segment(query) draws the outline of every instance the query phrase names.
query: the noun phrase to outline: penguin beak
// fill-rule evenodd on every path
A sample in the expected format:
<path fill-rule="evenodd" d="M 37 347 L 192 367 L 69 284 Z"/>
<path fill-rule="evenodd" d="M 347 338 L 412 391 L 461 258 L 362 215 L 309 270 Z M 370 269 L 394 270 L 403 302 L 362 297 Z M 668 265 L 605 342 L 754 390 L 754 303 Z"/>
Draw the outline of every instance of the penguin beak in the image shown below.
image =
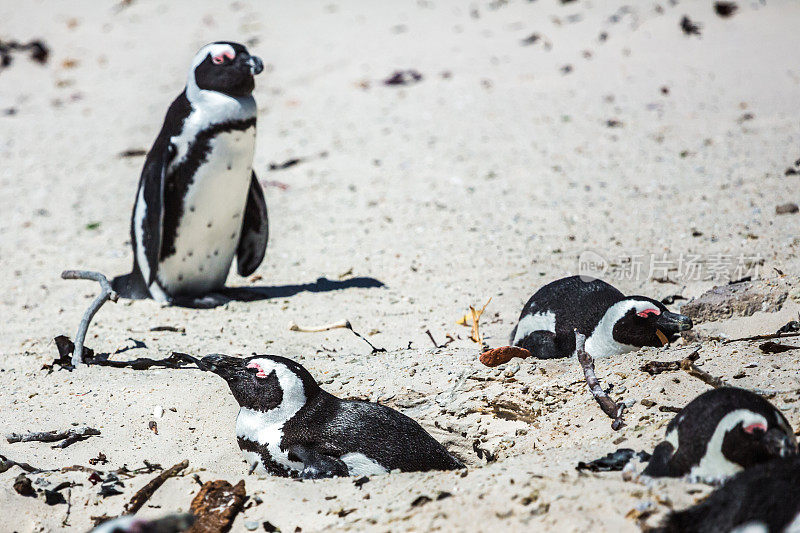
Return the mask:
<path fill-rule="evenodd" d="M 693 327 L 693 321 L 687 316 L 666 311 L 663 311 L 657 318 L 655 322 L 658 329 L 668 334 L 675 334 L 679 332 L 688 330 Z"/>
<path fill-rule="evenodd" d="M 227 380 L 230 377 L 234 375 L 237 371 L 242 369 L 241 359 L 221 354 L 212 354 L 206 356 L 199 360 L 198 365 L 203 370 L 212 372 Z"/>
<path fill-rule="evenodd" d="M 772 428 L 766 432 L 762 440 L 763 443 L 771 456 L 776 457 L 786 457 L 797 453 L 797 443 L 790 437 L 783 432 L 776 428 Z"/>
<path fill-rule="evenodd" d="M 250 56 L 248 60 L 247 59 L 247 63 L 250 67 L 251 75 L 257 75 L 263 71 L 263 62 L 259 57 L 255 56 Z"/>

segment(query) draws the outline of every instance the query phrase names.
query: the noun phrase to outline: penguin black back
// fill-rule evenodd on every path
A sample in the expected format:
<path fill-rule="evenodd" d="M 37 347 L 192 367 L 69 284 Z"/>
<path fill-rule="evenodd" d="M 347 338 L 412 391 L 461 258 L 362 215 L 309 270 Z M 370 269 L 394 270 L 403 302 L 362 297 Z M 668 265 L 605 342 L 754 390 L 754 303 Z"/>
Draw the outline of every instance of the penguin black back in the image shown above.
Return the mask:
<path fill-rule="evenodd" d="M 668 424 L 664 441 L 656 447 L 643 474 L 654 477 L 677 477 L 688 475 L 705 479 L 720 479 L 734 474 L 743 469 L 769 460 L 797 453 L 797 443 L 791 427 L 783 415 L 763 397 L 744 389 L 729 387 L 723 387 L 705 392 L 686 405 Z"/>

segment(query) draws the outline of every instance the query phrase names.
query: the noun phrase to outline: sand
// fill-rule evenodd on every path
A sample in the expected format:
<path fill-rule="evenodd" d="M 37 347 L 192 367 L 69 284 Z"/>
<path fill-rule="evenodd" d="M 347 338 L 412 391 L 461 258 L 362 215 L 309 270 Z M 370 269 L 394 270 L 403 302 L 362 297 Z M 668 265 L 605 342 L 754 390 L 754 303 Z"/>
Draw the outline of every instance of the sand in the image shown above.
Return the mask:
<path fill-rule="evenodd" d="M 657 407 L 683 405 L 709 386 L 683 373 L 650 376 L 638 370 L 643 361 L 680 359 L 695 345 L 685 342 L 597 361 L 598 377 L 621 398 L 637 401 L 616 433 L 586 390 L 576 361 L 514 361 L 495 370 L 480 366 L 468 329 L 455 324 L 470 306 L 490 302 L 481 324 L 487 345 L 503 346 L 524 302 L 542 284 L 577 271 L 590 250 L 611 264 L 605 277 L 626 293 L 695 296 L 742 273 L 765 278 L 800 273 L 798 214 L 775 215 L 775 205 L 800 201 L 798 175 L 784 175 L 800 155 L 800 74 L 795 33 L 800 7 L 795 1 L 743 2 L 733 18 L 719 18 L 709 3 L 625 2 L 362 2 L 201 2 L 134 1 L 131 5 L 48 1 L 0 3 L 1 38 L 44 38 L 53 53 L 44 67 L 20 55 L 0 73 L 0 389 L 0 433 L 91 425 L 103 434 L 58 451 L 46 443 L 0 444 L 0 454 L 44 468 L 85 465 L 102 450 L 110 462 L 99 469 L 138 468 L 147 460 L 167 467 L 186 458 L 201 480 L 245 480 L 248 493 L 261 499 L 237 518 L 233 531 L 268 521 L 285 531 L 348 530 L 407 531 L 584 530 L 637 531 L 630 510 L 650 508 L 652 524 L 670 508 L 688 506 L 710 488 L 673 479 L 649 486 L 623 481 L 620 473 L 578 474 L 574 465 L 622 447 L 651 451 L 671 416 Z M 377 400 L 412 416 L 470 466 L 468 472 L 390 474 L 356 488 L 351 478 L 305 482 L 248 475 L 232 431 L 237 407 L 221 378 L 194 370 L 41 369 L 55 356 L 54 335 L 72 335 L 97 286 L 59 279 L 62 269 L 83 267 L 117 275 L 130 269 L 129 218 L 143 157 L 119 158 L 124 149 L 149 149 L 169 103 L 183 88 L 188 64 L 198 47 L 219 38 L 243 42 L 268 65 L 254 92 L 260 109 L 255 169 L 265 188 L 271 223 L 268 254 L 254 281 L 230 276 L 229 285 L 270 287 L 268 299 L 205 310 L 172 308 L 150 301 L 109 303 L 97 314 L 86 344 L 102 353 L 140 345 L 113 357 L 163 357 L 172 352 L 284 355 L 298 360 L 333 394 Z M 800 304 L 790 297 L 781 310 L 699 325 L 703 369 L 743 387 L 797 389 L 800 351 L 764 356 L 754 343 L 721 344 L 711 338 L 768 333 L 797 317 Z M 0 529 L 20 531 L 89 530 L 92 516 L 116 514 L 153 473 L 126 480 L 122 495 L 101 498 L 83 471 L 35 476 L 54 482 L 76 480 L 66 525 L 66 507 L 20 496 L 11 488 L 19 468 L 0 474 Z M 146 517 L 187 509 L 199 485 L 187 476 L 167 481 L 140 513 Z M 318 334 L 291 332 L 286 324 L 316 325 L 343 319 L 387 352 L 376 353 L 345 329 Z M 796 429 L 800 427 L 800 405 L 786 393 L 772 398 Z M 424 78 L 410 86 L 385 86 L 381 81 L 401 69 L 416 69 Z M 527 413 L 527 420 L 509 420 L 491 408 L 500 399 Z M 700 37 L 681 33 L 682 16 L 703 24 Z M 703 272 L 696 277 L 679 262 L 695 257 Z M 474 441 L 497 457 L 489 464 L 472 450 Z M 288 169 L 269 171 L 269 164 L 307 157 Z M 433 501 L 411 506 L 422 495 Z M 653 281 L 665 275 L 677 284 Z M 180 331 L 150 331 L 160 325 Z"/>

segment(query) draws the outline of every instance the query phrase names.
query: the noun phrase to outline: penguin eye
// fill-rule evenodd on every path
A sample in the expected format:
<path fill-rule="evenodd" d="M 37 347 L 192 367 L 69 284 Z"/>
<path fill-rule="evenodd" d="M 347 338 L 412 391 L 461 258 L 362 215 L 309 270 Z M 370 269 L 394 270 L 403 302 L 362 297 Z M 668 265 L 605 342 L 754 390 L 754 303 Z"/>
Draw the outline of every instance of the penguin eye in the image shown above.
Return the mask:
<path fill-rule="evenodd" d="M 767 429 L 766 425 L 762 423 L 755 423 L 747 426 L 743 427 L 744 432 L 749 433 L 747 434 L 765 433 Z"/>
<path fill-rule="evenodd" d="M 640 317 L 646 318 L 650 315 L 660 315 L 660 310 L 656 309 L 646 309 L 636 314 Z"/>
<path fill-rule="evenodd" d="M 234 55 L 231 51 L 226 51 L 218 55 L 212 57 L 212 62 L 217 65 L 224 63 L 226 59 L 234 60 Z"/>
<path fill-rule="evenodd" d="M 268 374 L 262 369 L 258 363 L 252 362 L 248 364 L 246 368 L 249 370 L 255 371 L 256 373 L 256 377 L 259 378 L 267 378 Z"/>

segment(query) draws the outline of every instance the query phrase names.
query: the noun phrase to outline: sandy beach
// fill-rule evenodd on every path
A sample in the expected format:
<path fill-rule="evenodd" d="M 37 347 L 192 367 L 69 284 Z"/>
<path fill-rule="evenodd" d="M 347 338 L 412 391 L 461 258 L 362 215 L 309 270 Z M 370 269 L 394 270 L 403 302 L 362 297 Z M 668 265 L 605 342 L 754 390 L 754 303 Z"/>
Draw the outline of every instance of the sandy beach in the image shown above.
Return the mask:
<path fill-rule="evenodd" d="M 104 471 L 190 461 L 186 475 L 168 480 L 139 513 L 147 517 L 187 510 L 202 480 L 244 481 L 251 501 L 234 523 L 233 531 L 263 530 L 265 521 L 285 531 L 636 531 L 710 492 L 710 486 L 669 479 L 649 485 L 623 480 L 621 472 L 579 473 L 574 467 L 622 447 L 651 452 L 673 414 L 658 407 L 681 407 L 710 386 L 680 371 L 651 376 L 639 369 L 647 360 L 679 360 L 698 347 L 702 369 L 737 386 L 785 391 L 770 399 L 800 431 L 800 350 L 765 355 L 753 342 L 724 343 L 725 339 L 773 332 L 800 314 L 800 213 L 776 214 L 777 205 L 800 202 L 800 70 L 796 32 L 800 4 L 791 1 L 741 2 L 732 17 L 719 17 L 710 2 L 530 1 L 261 2 L 61 1 L 0 2 L 0 40 L 44 40 L 51 54 L 43 66 L 18 53 L 0 75 L 0 434 L 92 426 L 102 434 L 58 450 L 45 443 L 0 443 L 0 455 L 44 469 L 86 465 L 102 451 L 109 463 L 93 466 Z M 86 346 L 117 359 L 167 356 L 171 353 L 279 354 L 299 361 L 331 394 L 378 401 L 412 417 L 469 466 L 464 472 L 397 473 L 373 477 L 360 488 L 349 478 L 308 481 L 249 475 L 233 434 L 237 405 L 222 379 L 195 369 L 42 368 L 56 358 L 55 335 L 72 336 L 98 285 L 60 279 L 60 271 L 79 267 L 116 275 L 130 271 L 130 214 L 144 156 L 121 157 L 122 152 L 149 149 L 170 103 L 183 88 L 191 58 L 201 46 L 216 39 L 242 42 L 266 63 L 254 90 L 259 110 L 255 167 L 269 207 L 270 239 L 266 259 L 250 279 L 230 274 L 228 286 L 263 287 L 264 299 L 201 310 L 165 306 L 153 301 L 107 303 L 89 329 Z M 615 432 L 589 393 L 576 360 L 516 360 L 492 370 L 477 362 L 481 348 L 457 322 L 473 306 L 487 306 L 479 328 L 488 346 L 504 346 L 526 300 L 543 284 L 591 266 L 623 292 L 660 299 L 681 294 L 670 309 L 734 279 L 781 280 L 792 287 L 779 310 L 698 323 L 686 340 L 597 361 L 597 374 L 615 398 L 632 401 L 624 428 Z M 20 468 L 0 472 L 0 529 L 8 532 L 89 531 L 94 516 L 115 516 L 154 472 L 123 480 L 121 494 L 103 497 L 82 470 L 32 475 L 52 484 L 71 481 L 70 507 L 19 495 L 12 486 Z M 288 323 L 315 326 L 345 319 L 384 352 L 375 353 L 347 329 L 305 334 L 289 330 Z M 395 72 L 414 70 L 422 79 L 400 86 L 385 83 Z M 699 36 L 681 31 L 683 16 L 699 25 Z"/>

